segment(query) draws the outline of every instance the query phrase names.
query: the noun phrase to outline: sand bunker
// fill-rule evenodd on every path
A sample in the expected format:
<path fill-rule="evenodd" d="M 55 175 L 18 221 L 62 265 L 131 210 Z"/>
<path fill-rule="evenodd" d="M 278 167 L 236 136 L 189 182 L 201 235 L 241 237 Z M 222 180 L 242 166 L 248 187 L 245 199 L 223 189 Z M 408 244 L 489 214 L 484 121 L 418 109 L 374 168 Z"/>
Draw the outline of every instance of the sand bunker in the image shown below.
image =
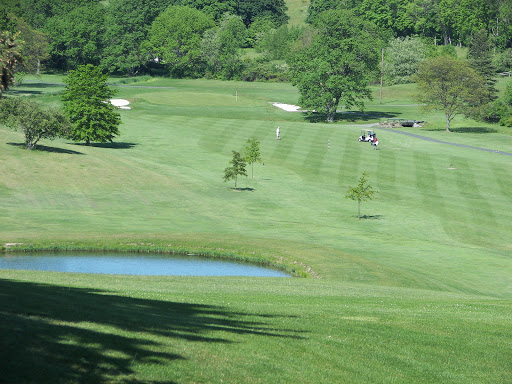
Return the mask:
<path fill-rule="evenodd" d="M 300 107 L 295 105 L 280 103 L 275 102 L 271 104 L 275 105 L 274 106 L 289 112 L 298 112 L 300 109 Z"/>
<path fill-rule="evenodd" d="M 127 100 L 123 99 L 110 99 L 110 103 L 115 106 L 119 107 L 121 109 L 131 109 L 128 105 L 131 103 Z"/>

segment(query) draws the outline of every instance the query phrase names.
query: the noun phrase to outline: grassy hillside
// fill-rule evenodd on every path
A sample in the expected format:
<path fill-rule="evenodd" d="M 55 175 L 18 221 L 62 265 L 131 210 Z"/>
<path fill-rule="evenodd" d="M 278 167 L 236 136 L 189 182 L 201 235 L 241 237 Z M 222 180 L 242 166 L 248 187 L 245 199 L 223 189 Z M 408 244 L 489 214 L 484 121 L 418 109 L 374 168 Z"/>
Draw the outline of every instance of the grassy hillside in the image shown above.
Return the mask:
<path fill-rule="evenodd" d="M 52 351 L 38 356 L 36 367 L 52 362 L 46 382 L 124 382 L 404 382 L 510 382 L 512 270 L 510 234 L 512 230 L 512 156 L 447 144 L 452 143 L 512 153 L 512 136 L 509 131 L 460 118 L 455 121 L 453 133 L 445 133 L 441 114 L 425 115 L 411 101 L 412 86 L 385 88 L 382 106 L 377 98 L 367 106 L 366 114 L 340 113 L 336 124 L 314 123 L 301 113 L 286 112 L 273 106 L 271 102 L 297 103 L 298 91 L 287 84 L 238 83 L 213 81 L 156 79 L 119 88 L 118 97 L 130 100 L 132 109 L 122 111 L 121 136 L 112 144 L 86 146 L 63 140 L 43 141 L 38 151 L 22 150 L 23 135 L 0 127 L 0 243 L 22 243 L 21 248 L 97 248 L 187 251 L 270 262 L 314 279 L 104 277 L 0 270 L 4 294 L 0 298 L 3 307 L 2 350 L 17 362 L 8 381 L 33 382 L 37 369 L 26 371 L 36 357 L 23 351 Z M 250 137 L 260 139 L 263 163 L 254 166 L 254 176 L 239 180 L 240 192 L 221 180 L 233 150 L 242 150 Z M 429 121 L 424 127 L 399 130 L 438 140 L 429 141 L 377 128 L 381 149 L 356 141 L 362 127 L 392 117 Z M 344 198 L 347 188 L 356 184 L 363 171 L 369 172 L 370 182 L 379 192 L 373 201 L 362 203 L 363 220 L 357 221 L 357 204 Z M 45 84 L 28 81 L 10 95 L 31 94 L 48 103 L 58 103 L 59 77 L 45 77 Z M 18 340 L 18 333 L 30 329 L 41 331 Z M 275 140 L 275 127 L 280 126 L 282 141 Z"/>
<path fill-rule="evenodd" d="M 288 24 L 291 26 L 299 26 L 304 24 L 307 16 L 307 11 L 309 6 L 310 0 L 285 0 L 286 5 L 288 9 L 287 14 L 290 18 Z"/>

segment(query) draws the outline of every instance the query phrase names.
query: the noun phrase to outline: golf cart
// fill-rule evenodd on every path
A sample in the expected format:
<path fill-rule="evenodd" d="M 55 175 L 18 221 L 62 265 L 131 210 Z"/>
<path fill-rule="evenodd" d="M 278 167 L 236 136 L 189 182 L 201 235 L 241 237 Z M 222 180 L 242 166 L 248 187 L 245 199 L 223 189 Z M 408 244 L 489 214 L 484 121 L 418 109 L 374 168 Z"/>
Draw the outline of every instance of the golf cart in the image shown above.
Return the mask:
<path fill-rule="evenodd" d="M 375 132 L 372 130 L 365 129 L 361 130 L 361 135 L 358 140 L 360 142 L 372 142 L 374 135 L 375 137 Z"/>

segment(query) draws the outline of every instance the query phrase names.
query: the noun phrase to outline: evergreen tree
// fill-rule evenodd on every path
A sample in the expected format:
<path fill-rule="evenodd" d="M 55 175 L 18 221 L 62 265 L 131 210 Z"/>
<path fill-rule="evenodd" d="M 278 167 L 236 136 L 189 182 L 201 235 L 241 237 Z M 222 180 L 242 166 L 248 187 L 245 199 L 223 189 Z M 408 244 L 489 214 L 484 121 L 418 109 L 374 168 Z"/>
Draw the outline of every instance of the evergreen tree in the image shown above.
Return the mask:
<path fill-rule="evenodd" d="M 69 119 L 72 124 L 69 137 L 75 141 L 85 141 L 86 145 L 90 145 L 91 141 L 106 142 L 112 142 L 113 138 L 119 134 L 118 126 L 121 122 L 119 114 L 116 109 L 109 101 L 114 95 L 115 91 L 109 88 L 107 84 L 107 75 L 102 74 L 99 68 L 89 64 L 84 66 L 80 66 L 75 70 L 70 72 L 65 81 L 66 86 L 62 98 L 64 105 L 64 110 Z"/>
<path fill-rule="evenodd" d="M 492 53 L 488 37 L 487 32 L 483 30 L 479 30 L 472 35 L 468 53 L 468 59 L 471 65 L 480 75 L 485 81 L 487 91 L 485 97 L 488 99 L 485 101 L 492 101 L 496 99 L 498 91 L 496 88 L 496 80 L 495 78 L 496 70 L 493 63 Z"/>

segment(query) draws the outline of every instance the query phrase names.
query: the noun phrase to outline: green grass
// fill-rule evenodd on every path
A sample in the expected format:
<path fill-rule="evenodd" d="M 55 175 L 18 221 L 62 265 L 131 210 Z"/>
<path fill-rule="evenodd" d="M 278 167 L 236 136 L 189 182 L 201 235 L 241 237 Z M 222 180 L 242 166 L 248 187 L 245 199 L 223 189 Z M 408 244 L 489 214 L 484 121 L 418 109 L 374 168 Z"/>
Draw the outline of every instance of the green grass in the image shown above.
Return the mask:
<path fill-rule="evenodd" d="M 305 20 L 307 16 L 307 11 L 309 6 L 310 0 L 286 0 L 285 2 L 288 9 L 287 14 L 289 17 L 288 26 L 301 26 L 305 25 Z"/>
<path fill-rule="evenodd" d="M 120 88 L 116 97 L 130 99 L 132 110 L 122 111 L 121 136 L 111 145 L 80 146 L 66 140 L 42 141 L 38 151 L 22 150 L 23 135 L 0 127 L 0 244 L 21 243 L 17 249 L 103 249 L 198 253 L 218 257 L 233 257 L 276 265 L 310 279 L 205 278 L 105 276 L 0 270 L 0 348 L 7 382 L 162 382 L 412 383 L 502 383 L 511 381 L 512 253 L 510 238 L 512 231 L 512 157 L 418 139 L 377 128 L 381 147 L 378 151 L 357 140 L 361 125 L 392 117 L 429 121 L 424 128 L 399 129 L 443 141 L 512 152 L 511 131 L 457 117 L 452 134 L 443 131 L 441 114 L 426 115 L 409 99 L 415 88 L 409 85 L 385 88 L 382 106 L 378 101 L 378 88 L 364 115 L 342 113 L 335 124 L 312 123 L 302 113 L 288 113 L 271 106 L 271 102 L 297 103 L 299 93 L 288 84 L 241 83 L 199 80 L 144 79 Z M 253 177 L 239 179 L 240 192 L 233 191 L 234 183 L 222 183 L 223 171 L 231 158 L 231 151 L 243 149 L 248 138 L 258 137 L 264 164 L 256 164 Z M 363 171 L 370 173 L 369 183 L 380 192 L 373 201 L 362 203 L 363 220 L 357 221 L 357 204 L 344 198 L 347 188 L 354 185 Z M 42 86 L 29 78 L 10 95 L 33 94 L 43 102 L 58 104 L 59 85 Z M 275 127 L 280 125 L 282 141 L 275 141 Z M 57 76 L 47 82 L 59 83 Z"/>

